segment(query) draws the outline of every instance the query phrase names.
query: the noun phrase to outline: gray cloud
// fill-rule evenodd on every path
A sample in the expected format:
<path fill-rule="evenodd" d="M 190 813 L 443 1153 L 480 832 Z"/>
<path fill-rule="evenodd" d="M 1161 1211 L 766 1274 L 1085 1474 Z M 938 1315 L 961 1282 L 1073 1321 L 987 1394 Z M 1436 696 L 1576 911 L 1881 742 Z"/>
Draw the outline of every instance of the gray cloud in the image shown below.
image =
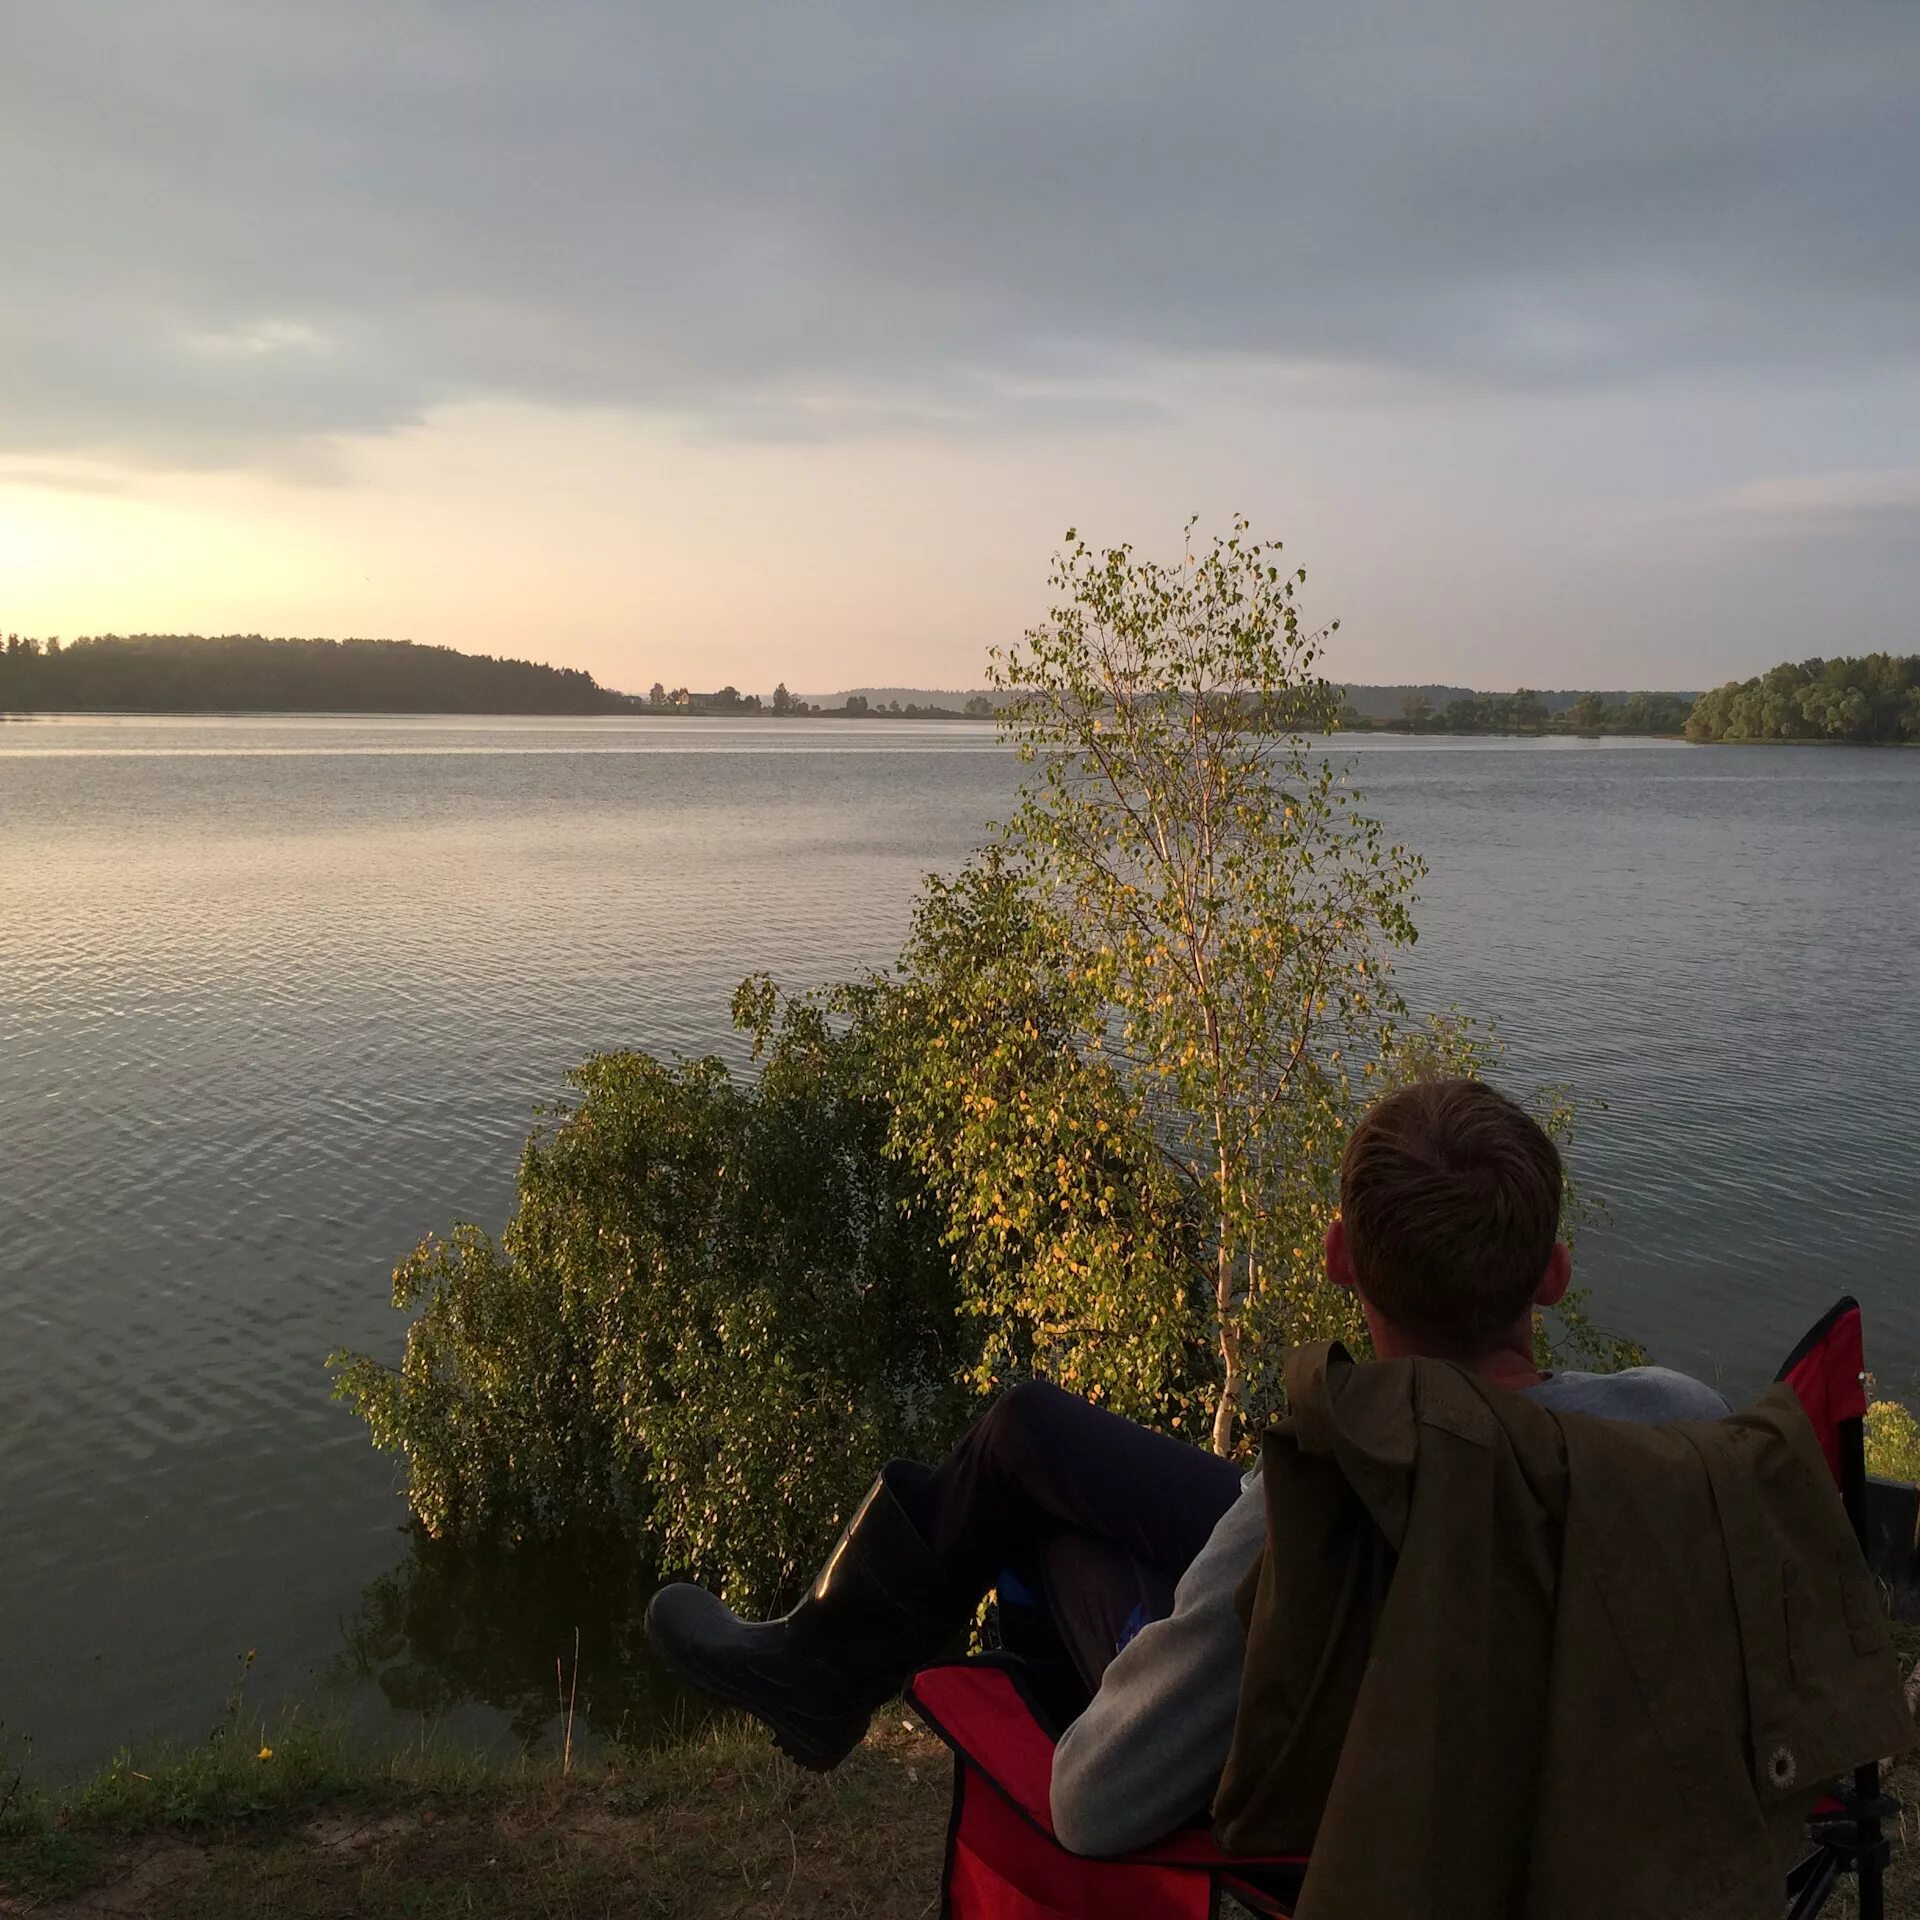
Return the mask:
<path fill-rule="evenodd" d="M 1226 355 L 1530 390 L 1597 389 L 1701 374 L 1760 382 L 1909 375 L 1920 362 L 1920 239 L 1910 200 L 1920 172 L 1920 9 L 1891 0 L 1825 9 L 1765 0 L 1450 7 L 1086 4 L 701 4 L 206 0 L 14 0 L 0 80 L 0 453 L 99 452 L 161 464 L 310 464 L 332 435 L 390 430 L 445 402 L 494 397 L 659 410 L 721 434 L 818 437 L 1099 423 L 1151 409 L 1155 362 Z"/>
<path fill-rule="evenodd" d="M 1853 573 L 1877 565 L 1884 589 L 1882 621 L 1891 618 L 1896 633 L 1911 629 L 1911 585 L 1920 544 L 1920 467 L 1779 476 L 1747 483 L 1705 509 L 1718 535 L 1748 549 L 1760 545 L 1801 559 L 1816 554 L 1833 571 L 1838 561 Z"/>
<path fill-rule="evenodd" d="M 1920 467 L 1790 475 L 1751 481 L 1733 490 L 1722 505 L 1723 512 L 1763 525 L 1784 522 L 1819 524 L 1881 518 L 1920 519 Z"/>

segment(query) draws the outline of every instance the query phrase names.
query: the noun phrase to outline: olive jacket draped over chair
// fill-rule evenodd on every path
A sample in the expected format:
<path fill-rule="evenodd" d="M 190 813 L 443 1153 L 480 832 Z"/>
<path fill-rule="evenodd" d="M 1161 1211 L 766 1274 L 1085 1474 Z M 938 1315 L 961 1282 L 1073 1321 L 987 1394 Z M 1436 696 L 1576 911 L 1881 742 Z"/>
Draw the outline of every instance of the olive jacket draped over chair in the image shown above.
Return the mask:
<path fill-rule="evenodd" d="M 1356 1363 L 1335 1343 L 1298 1350 L 1286 1364 L 1289 1413 L 1263 1440 L 1268 1546 L 1239 1594 L 1249 1642 L 1233 1746 L 1214 1806 L 1217 1838 L 1234 1854 L 1313 1853 L 1296 1920 L 1638 1920 L 1745 1920 L 1780 1912 L 1782 1879 L 1812 1803 L 1848 1768 L 1914 1742 L 1882 1609 L 1819 1446 L 1790 1388 L 1773 1387 L 1748 1410 L 1717 1421 L 1638 1426 L 1555 1412 L 1439 1360 Z"/>

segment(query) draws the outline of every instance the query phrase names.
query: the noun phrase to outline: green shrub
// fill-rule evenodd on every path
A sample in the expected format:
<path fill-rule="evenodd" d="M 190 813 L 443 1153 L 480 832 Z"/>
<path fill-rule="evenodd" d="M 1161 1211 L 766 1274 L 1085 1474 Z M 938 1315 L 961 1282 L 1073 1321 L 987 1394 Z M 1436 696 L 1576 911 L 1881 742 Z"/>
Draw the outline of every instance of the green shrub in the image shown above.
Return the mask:
<path fill-rule="evenodd" d="M 499 1243 L 469 1224 L 422 1243 L 395 1271 L 394 1306 L 414 1316 L 397 1371 L 363 1355 L 335 1354 L 336 1389 L 367 1421 L 376 1444 L 405 1456 L 413 1513 L 428 1535 L 517 1539 L 582 1529 L 646 1527 L 664 1568 L 714 1580 L 740 1601 L 763 1605 L 806 1572 L 881 1460 L 942 1449 L 965 1418 L 968 1323 L 957 1312 L 956 1281 L 935 1220 L 908 1208 L 908 1176 L 884 1151 L 889 1113 L 875 1090 L 869 1025 L 831 1026 L 810 1007 L 789 1007 L 779 1019 L 746 994 L 741 1017 L 765 1013 L 761 1077 L 742 1087 L 716 1059 L 668 1066 L 638 1052 L 597 1056 L 569 1077 L 577 1097 L 527 1142 L 514 1213 Z"/>
<path fill-rule="evenodd" d="M 1878 1399 L 1868 1404 L 1865 1433 L 1868 1472 L 1885 1478 L 1920 1483 L 1920 1420 L 1902 1403 Z"/>

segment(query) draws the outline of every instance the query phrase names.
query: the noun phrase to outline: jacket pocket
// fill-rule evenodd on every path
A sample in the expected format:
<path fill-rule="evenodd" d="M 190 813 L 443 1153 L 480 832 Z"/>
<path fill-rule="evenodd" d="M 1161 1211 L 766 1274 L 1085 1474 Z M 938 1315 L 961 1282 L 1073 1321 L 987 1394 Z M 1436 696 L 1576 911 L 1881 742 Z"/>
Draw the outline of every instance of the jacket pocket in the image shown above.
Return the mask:
<path fill-rule="evenodd" d="M 1808 1595 L 1800 1561 L 1788 1557 L 1780 1566 L 1780 1586 L 1788 1683 L 1796 1694 L 1806 1684 L 1812 1665 L 1808 1636 L 1811 1625 Z"/>

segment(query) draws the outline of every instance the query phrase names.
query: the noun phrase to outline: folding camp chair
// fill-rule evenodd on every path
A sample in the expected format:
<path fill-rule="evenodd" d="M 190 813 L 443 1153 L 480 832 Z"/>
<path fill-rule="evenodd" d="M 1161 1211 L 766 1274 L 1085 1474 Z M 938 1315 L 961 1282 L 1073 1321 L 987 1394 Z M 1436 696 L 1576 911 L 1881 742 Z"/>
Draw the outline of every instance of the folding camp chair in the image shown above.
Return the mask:
<path fill-rule="evenodd" d="M 908 1686 L 907 1700 L 955 1754 L 954 1789 L 943 1879 L 942 1920 L 1213 1920 L 1223 1890 L 1255 1913 L 1287 1920 L 1304 1880 L 1307 1856 L 1236 1859 L 1221 1852 L 1204 1826 L 1182 1829 L 1153 1845 L 1115 1860 L 1089 1860 L 1070 1854 L 1054 1840 L 1049 1805 L 1054 1736 L 1024 1685 L 1019 1661 L 992 1655 L 923 1669 Z M 1860 1311 L 1852 1298 L 1842 1298 L 1801 1341 L 1776 1377 L 1792 1386 L 1821 1442 L 1863 1552 L 1866 1540 L 1865 1398 Z M 1870 1759 L 1820 1803 L 1811 1817 L 1807 1857 L 1789 1874 L 1783 1896 L 1787 1920 L 1813 1920 L 1843 1877 L 1856 1877 L 1860 1920 L 1884 1920 L 1883 1875 L 1890 1851 L 1880 1824 L 1898 1809 L 1881 1791 L 1877 1759 Z"/>

